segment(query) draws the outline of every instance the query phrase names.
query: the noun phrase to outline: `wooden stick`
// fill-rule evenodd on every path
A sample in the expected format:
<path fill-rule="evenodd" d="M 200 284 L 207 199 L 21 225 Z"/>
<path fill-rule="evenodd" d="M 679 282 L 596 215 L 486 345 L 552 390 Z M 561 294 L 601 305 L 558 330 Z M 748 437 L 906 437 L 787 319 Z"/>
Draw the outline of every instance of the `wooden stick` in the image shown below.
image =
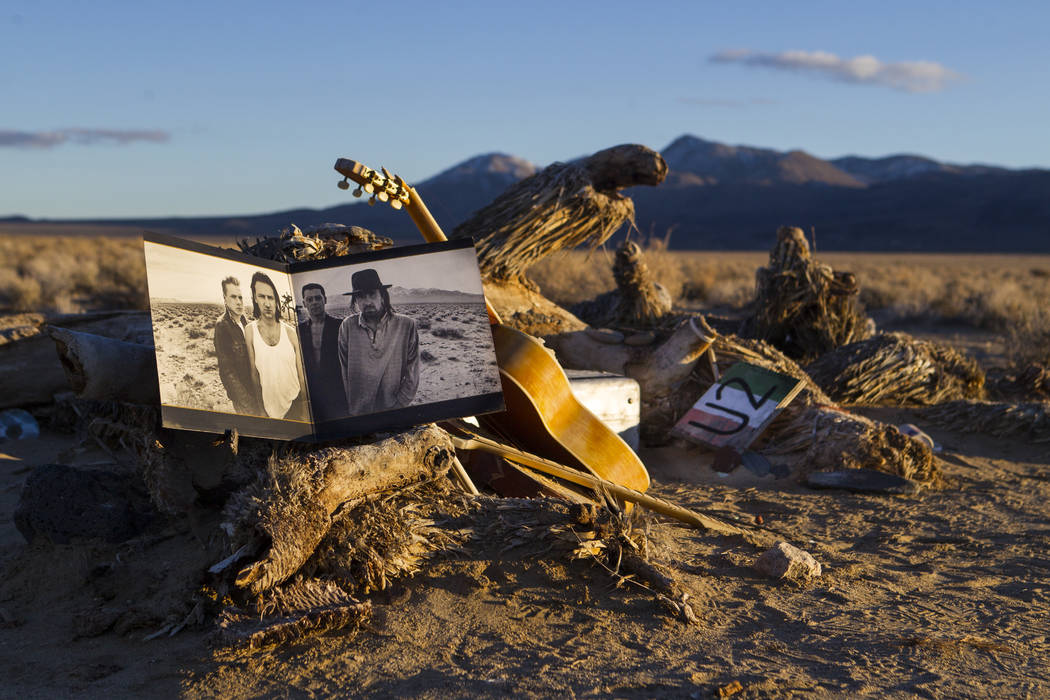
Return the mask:
<path fill-rule="evenodd" d="M 613 495 L 689 524 L 723 535 L 741 535 L 751 538 L 754 534 L 716 518 L 704 515 L 661 499 L 528 453 L 508 447 L 464 430 L 471 437 L 467 438 L 449 434 L 456 449 L 483 449 L 578 485 L 598 489 L 603 489 Z"/>
<path fill-rule="evenodd" d="M 475 496 L 480 495 L 480 491 L 476 487 L 466 471 L 461 461 L 456 456 L 452 456 L 452 470 L 456 476 L 458 481 L 465 491 Z"/>

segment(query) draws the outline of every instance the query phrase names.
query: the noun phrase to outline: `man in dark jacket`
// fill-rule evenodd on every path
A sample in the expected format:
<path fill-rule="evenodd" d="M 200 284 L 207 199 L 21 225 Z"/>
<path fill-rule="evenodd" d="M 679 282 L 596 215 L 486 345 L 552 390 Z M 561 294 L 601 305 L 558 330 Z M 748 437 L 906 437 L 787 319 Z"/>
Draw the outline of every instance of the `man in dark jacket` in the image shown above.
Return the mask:
<path fill-rule="evenodd" d="M 233 404 L 235 412 L 239 414 L 258 415 L 260 410 L 253 385 L 246 343 L 243 328 L 247 321 L 243 314 L 243 298 L 238 280 L 232 276 L 222 280 L 222 289 L 226 310 L 216 323 L 213 337 L 220 378 L 228 396 Z"/>
<path fill-rule="evenodd" d="M 308 319 L 299 325 L 299 334 L 306 373 L 309 395 L 315 421 L 320 422 L 348 416 L 346 396 L 344 391 L 338 349 L 338 337 L 341 320 L 326 313 L 326 292 L 320 284 L 308 283 L 302 287 L 302 299 L 309 315 Z"/>

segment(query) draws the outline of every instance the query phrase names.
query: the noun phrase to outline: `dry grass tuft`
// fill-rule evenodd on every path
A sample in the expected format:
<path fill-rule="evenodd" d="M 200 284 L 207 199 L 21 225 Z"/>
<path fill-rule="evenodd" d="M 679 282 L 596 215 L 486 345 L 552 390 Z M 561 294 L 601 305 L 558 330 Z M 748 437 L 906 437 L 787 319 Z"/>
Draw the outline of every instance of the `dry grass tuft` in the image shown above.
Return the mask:
<path fill-rule="evenodd" d="M 145 274 L 141 240 L 136 238 L 118 238 L 30 237 L 0 238 L 0 310 L 71 313 L 89 310 L 123 308 L 148 309 Z"/>
<path fill-rule="evenodd" d="M 836 269 L 848 269 L 856 273 L 860 301 L 879 326 L 907 322 L 952 324 L 1000 332 L 1011 348 L 1013 364 L 1019 368 L 1035 365 L 1050 366 L 1050 256 L 857 253 L 818 253 L 820 260 Z M 11 236 L 0 239 L 0 312 L 32 311 L 65 313 L 99 309 L 148 308 L 141 239 L 129 237 Z M 642 242 L 652 280 L 664 285 L 678 308 L 711 314 L 742 313 L 755 296 L 755 273 L 769 258 L 764 252 L 668 251 L 666 240 L 657 238 Z M 553 254 L 529 268 L 529 275 L 547 297 L 566 307 L 615 289 L 613 251 L 601 248 L 593 250 L 565 250 Z"/>

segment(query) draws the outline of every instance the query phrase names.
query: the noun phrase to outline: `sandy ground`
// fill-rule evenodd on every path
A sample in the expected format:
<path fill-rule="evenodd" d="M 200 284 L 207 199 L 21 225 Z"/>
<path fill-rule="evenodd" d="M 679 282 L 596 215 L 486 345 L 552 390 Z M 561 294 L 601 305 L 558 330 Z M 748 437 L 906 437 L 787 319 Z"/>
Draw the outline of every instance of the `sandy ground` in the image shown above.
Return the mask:
<path fill-rule="evenodd" d="M 923 426 L 943 448 L 939 462 L 948 484 L 907 497 L 808 490 L 790 479 L 755 478 L 739 469 L 728 477 L 716 477 L 699 451 L 665 448 L 642 451 L 654 481 L 652 492 L 677 503 L 766 528 L 808 551 L 824 566 L 824 576 L 805 584 L 770 581 L 749 567 L 761 551 L 734 538 L 714 536 L 652 516 L 649 535 L 673 564 L 692 600 L 698 625 L 671 614 L 649 592 L 629 582 L 622 585 L 592 559 L 574 559 L 545 538 L 482 541 L 373 597 L 374 618 L 356 638 L 335 634 L 248 656 L 225 656 L 206 645 L 207 629 L 187 628 L 175 636 L 143 640 L 162 625 L 145 614 L 94 624 L 106 608 L 135 606 L 132 597 L 162 590 L 189 568 L 208 564 L 206 547 L 186 525 L 166 525 L 145 541 L 111 545 L 27 545 L 10 521 L 22 484 L 34 465 L 54 461 L 86 465 L 110 460 L 109 455 L 76 446 L 69 437 L 48 432 L 41 439 L 0 443 L 0 672 L 7 697 L 325 697 L 334 696 L 419 697 L 743 697 L 831 696 L 922 697 L 1050 697 L 1050 448 Z M 892 423 L 917 422 L 915 415 L 901 409 L 860 409 L 864 414 Z"/>
<path fill-rule="evenodd" d="M 161 400 L 164 404 L 231 413 L 235 411 L 221 382 L 215 350 L 214 329 L 224 310 L 220 304 L 164 302 L 153 301 L 151 302 L 154 333 L 154 346 L 157 352 Z"/>

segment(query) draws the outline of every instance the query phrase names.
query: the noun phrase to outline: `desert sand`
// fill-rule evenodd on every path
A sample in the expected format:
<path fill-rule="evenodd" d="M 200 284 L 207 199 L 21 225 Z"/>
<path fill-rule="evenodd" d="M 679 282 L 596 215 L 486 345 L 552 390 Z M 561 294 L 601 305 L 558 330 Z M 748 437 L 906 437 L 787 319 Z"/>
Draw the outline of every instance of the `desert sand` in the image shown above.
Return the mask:
<path fill-rule="evenodd" d="M 0 443 L 0 696 L 22 698 L 143 696 L 170 697 L 639 697 L 1050 697 L 1050 444 L 939 429 L 908 409 L 861 407 L 852 409 L 891 424 L 916 423 L 942 447 L 936 459 L 945 481 L 912 495 L 868 495 L 804 488 L 794 476 L 757 478 L 741 468 L 721 478 L 700 448 L 664 447 L 640 452 L 654 480 L 651 492 L 685 506 L 760 528 L 811 553 L 823 567 L 822 576 L 805 582 L 771 581 L 750 567 L 762 550 L 740 540 L 701 532 L 655 515 L 645 516 L 649 540 L 688 593 L 697 622 L 687 621 L 634 579 L 617 576 L 595 557 L 574 558 L 574 546 L 533 523 L 526 531 L 511 518 L 515 501 L 483 496 L 478 509 L 505 524 L 428 563 L 421 572 L 371 596 L 373 617 L 357 635 L 336 633 L 239 656 L 211 646 L 212 621 L 176 629 L 202 571 L 213 564 L 217 523 L 159 519 L 141 536 L 120 544 L 27 542 L 12 521 L 24 483 L 37 465 L 57 463 L 130 472 L 136 467 L 93 443 L 47 427 L 47 408 L 37 401 L 41 437 Z M 1038 342 L 1018 343 L 1016 330 L 1044 330 L 1050 259 L 1045 256 L 965 260 L 942 256 L 921 265 L 861 257 L 848 263 L 862 279 L 862 296 L 884 330 L 901 330 L 970 351 L 986 370 L 1004 366 L 1009 352 L 1039 350 Z M 655 254 L 661 277 L 704 312 L 746 303 L 762 253 L 705 255 Z M 28 304 L 82 312 L 103 301 L 81 301 L 82 287 L 60 285 L 74 265 L 46 256 L 39 279 L 19 277 L 5 295 Z M 582 255 L 545 266 L 544 291 L 562 303 L 593 297 L 611 282 L 586 282 L 584 274 L 608 274 L 606 260 Z M 114 273 L 83 281 L 83 289 L 102 289 L 102 278 L 115 280 L 103 299 L 131 299 L 144 308 L 140 244 L 115 242 L 110 247 L 125 254 Z M 29 339 L 20 345 L 52 357 L 35 381 L 62 376 L 45 339 Z M 426 332 L 442 353 L 455 352 L 455 332 L 440 336 Z M 82 249 L 55 248 L 79 260 L 97 244 Z"/>
<path fill-rule="evenodd" d="M 178 608 L 158 609 L 156 602 L 208 564 L 206 545 L 185 522 L 165 522 L 143 537 L 119 545 L 26 543 L 11 522 L 22 484 L 34 465 L 56 461 L 85 465 L 113 462 L 109 455 L 56 432 L 0 445 L 0 667 L 7 697 L 329 697 L 725 697 L 851 696 L 904 697 L 1050 697 L 1050 506 L 1050 450 L 1047 445 L 939 430 L 921 424 L 942 448 L 937 458 L 946 482 L 906 497 L 805 489 L 792 478 L 756 477 L 743 470 L 718 477 L 699 448 L 667 447 L 641 451 L 653 478 L 652 493 L 695 509 L 761 527 L 811 553 L 823 566 L 823 576 L 802 583 L 768 580 L 750 567 L 761 550 L 736 538 L 712 535 L 648 514 L 648 535 L 689 594 L 698 621 L 692 624 L 663 605 L 636 581 L 615 576 L 594 558 L 572 558 L 572 546 L 537 527 L 519 536 L 472 540 L 463 553 L 440 556 L 415 576 L 371 597 L 375 615 L 355 637 L 337 633 L 240 656 L 209 647 L 207 625 L 149 639 Z M 857 411 L 890 423 L 919 422 L 907 409 L 862 408 Z M 955 341 L 992 352 L 996 347 L 993 335 L 953 333 Z M 499 500 L 485 497 L 483 507 L 496 508 Z"/>

